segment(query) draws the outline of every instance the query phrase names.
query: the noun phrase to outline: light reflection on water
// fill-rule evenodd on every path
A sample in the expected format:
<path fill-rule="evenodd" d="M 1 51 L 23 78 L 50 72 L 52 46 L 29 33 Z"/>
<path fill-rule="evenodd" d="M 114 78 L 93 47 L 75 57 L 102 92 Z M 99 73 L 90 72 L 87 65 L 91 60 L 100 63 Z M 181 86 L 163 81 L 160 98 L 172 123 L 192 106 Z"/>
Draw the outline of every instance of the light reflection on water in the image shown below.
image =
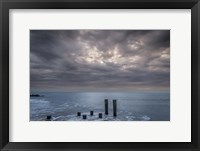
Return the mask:
<path fill-rule="evenodd" d="M 59 92 L 51 93 L 38 93 L 45 96 L 43 97 L 30 97 L 30 121 L 38 121 L 45 120 L 47 115 L 53 115 L 53 120 L 66 121 L 79 121 L 83 119 L 76 116 L 78 111 L 89 115 L 87 119 L 88 120 L 102 120 L 110 121 L 114 120 L 125 121 L 138 121 L 142 120 L 161 121 L 170 121 L 170 93 L 154 93 L 150 92 L 140 93 L 142 92 L 134 93 L 120 93 L 114 92 L 116 93 L 90 92 L 87 93 L 85 92 L 78 93 L 74 92 L 69 92 L 63 93 Z M 97 113 L 101 112 L 104 113 L 104 99 L 109 99 L 109 114 L 107 117 L 103 116 L 103 119 L 98 119 Z M 117 118 L 113 118 L 112 113 L 112 100 L 117 98 L 117 106 L 118 114 Z M 95 112 L 95 116 L 91 117 L 90 118 L 89 113 L 91 109 Z"/>

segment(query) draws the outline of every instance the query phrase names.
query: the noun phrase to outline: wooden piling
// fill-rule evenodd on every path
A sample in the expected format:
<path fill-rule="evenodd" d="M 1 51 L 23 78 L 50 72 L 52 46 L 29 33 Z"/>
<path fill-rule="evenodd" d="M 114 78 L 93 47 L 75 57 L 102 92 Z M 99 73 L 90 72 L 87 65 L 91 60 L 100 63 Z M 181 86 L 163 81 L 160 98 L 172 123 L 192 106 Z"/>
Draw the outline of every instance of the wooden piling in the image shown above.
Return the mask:
<path fill-rule="evenodd" d="M 90 110 L 90 114 L 92 117 L 94 112 L 92 110 L 91 112 Z"/>
<path fill-rule="evenodd" d="M 102 113 L 99 113 L 99 118 L 102 118 Z"/>
<path fill-rule="evenodd" d="M 108 115 L 108 99 L 103 100 L 105 101 L 105 114 Z"/>
<path fill-rule="evenodd" d="M 87 115 L 83 115 L 82 117 L 83 119 L 87 119 Z"/>
<path fill-rule="evenodd" d="M 77 116 L 81 116 L 81 112 L 77 112 Z"/>
<path fill-rule="evenodd" d="M 46 120 L 50 120 L 49 121 L 52 119 L 52 116 L 48 116 L 47 115 Z"/>
<path fill-rule="evenodd" d="M 117 115 L 117 100 L 113 100 L 113 116 L 116 117 Z"/>

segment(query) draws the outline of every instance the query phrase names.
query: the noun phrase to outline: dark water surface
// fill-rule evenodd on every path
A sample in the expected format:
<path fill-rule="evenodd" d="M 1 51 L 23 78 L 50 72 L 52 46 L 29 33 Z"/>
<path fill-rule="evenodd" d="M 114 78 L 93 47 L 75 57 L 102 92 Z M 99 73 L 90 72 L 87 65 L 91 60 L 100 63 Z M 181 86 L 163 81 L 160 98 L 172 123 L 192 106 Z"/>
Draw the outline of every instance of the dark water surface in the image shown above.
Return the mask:
<path fill-rule="evenodd" d="M 87 121 L 170 121 L 170 94 L 161 92 L 141 92 L 129 93 L 121 92 L 123 93 L 115 92 L 110 92 L 106 93 L 102 92 L 48 92 L 44 93 L 37 93 L 45 96 L 41 97 L 30 97 L 30 121 L 46 121 L 46 116 L 51 115 L 53 121 L 83 121 L 82 117 L 77 117 L 77 112 L 81 112 L 83 114 L 87 114 Z M 109 115 L 107 116 L 104 115 L 104 99 L 109 99 Z M 113 116 L 113 111 L 112 102 L 113 98 L 117 100 L 117 116 L 115 119 Z M 103 113 L 103 118 L 101 119 L 98 118 L 98 113 Z M 92 110 L 94 111 L 94 116 L 90 116 L 89 112 Z"/>

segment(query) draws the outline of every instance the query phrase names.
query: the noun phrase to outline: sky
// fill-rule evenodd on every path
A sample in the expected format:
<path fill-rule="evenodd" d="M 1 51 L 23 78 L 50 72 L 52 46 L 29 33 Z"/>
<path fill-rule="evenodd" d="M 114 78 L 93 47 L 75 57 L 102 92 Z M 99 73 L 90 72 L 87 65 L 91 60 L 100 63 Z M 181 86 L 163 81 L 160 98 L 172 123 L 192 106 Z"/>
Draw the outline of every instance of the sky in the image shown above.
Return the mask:
<path fill-rule="evenodd" d="M 91 91 L 100 92 L 145 91 L 170 91 L 170 30 L 30 30 L 30 88 L 31 92 L 75 92 L 89 92 Z"/>

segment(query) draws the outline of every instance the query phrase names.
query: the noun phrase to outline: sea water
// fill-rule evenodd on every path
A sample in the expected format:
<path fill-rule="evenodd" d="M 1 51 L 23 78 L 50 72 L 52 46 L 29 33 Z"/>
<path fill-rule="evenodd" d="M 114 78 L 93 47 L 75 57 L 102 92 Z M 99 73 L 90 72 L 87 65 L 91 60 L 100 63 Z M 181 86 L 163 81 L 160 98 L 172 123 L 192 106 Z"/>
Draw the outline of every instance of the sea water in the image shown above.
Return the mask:
<path fill-rule="evenodd" d="M 30 121 L 46 121 L 46 116 L 52 116 L 52 121 L 170 121 L 170 94 L 165 92 L 129 92 L 131 93 L 125 92 L 44 92 L 40 92 L 41 97 L 30 97 Z M 113 117 L 113 106 L 112 102 L 113 98 L 117 100 L 117 117 Z M 108 99 L 109 110 L 109 114 L 105 116 L 104 101 L 106 99 Z M 81 112 L 82 115 L 85 114 L 87 115 L 87 119 L 82 120 L 82 116 L 77 116 L 77 112 Z M 99 113 L 103 113 L 103 118 L 99 118 L 98 115 Z M 94 115 L 90 117 L 90 111 L 94 111 Z"/>

